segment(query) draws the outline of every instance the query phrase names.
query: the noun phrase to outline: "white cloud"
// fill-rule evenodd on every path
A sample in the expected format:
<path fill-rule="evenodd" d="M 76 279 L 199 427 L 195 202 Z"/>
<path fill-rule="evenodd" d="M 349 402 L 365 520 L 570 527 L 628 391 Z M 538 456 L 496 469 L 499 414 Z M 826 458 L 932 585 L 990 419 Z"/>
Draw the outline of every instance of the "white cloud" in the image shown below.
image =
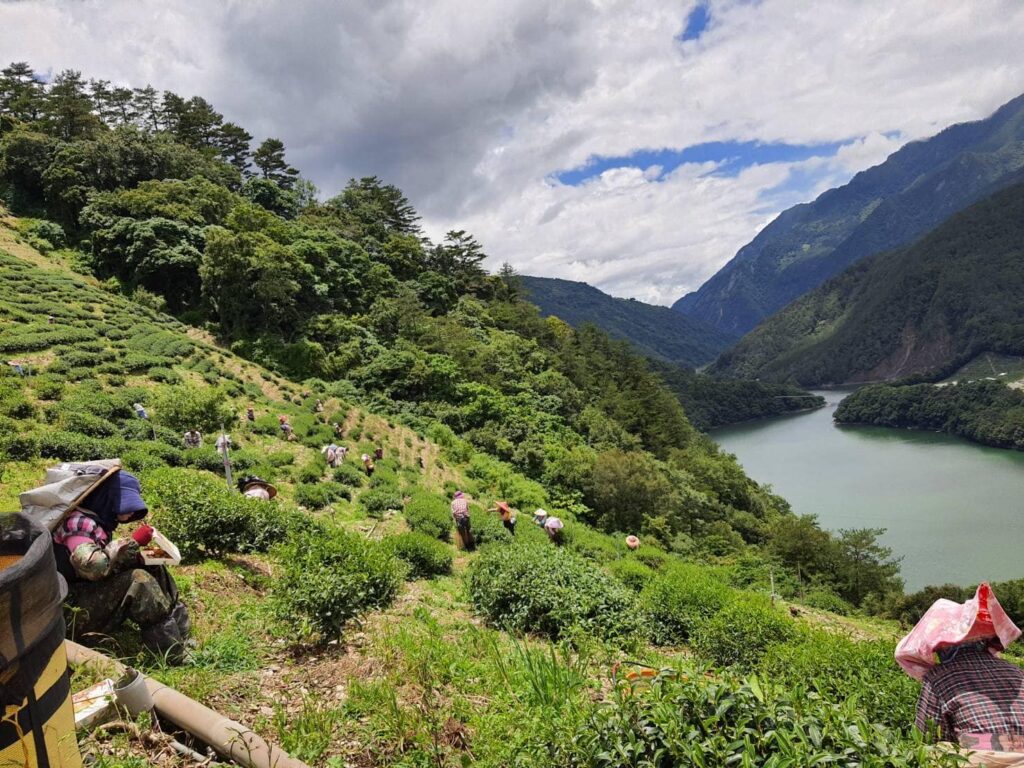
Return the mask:
<path fill-rule="evenodd" d="M 28 0 L 0 4 L 0 57 L 29 61 L 42 70 L 75 67 L 91 76 L 203 95 L 258 136 L 277 135 L 286 141 L 290 159 L 329 194 L 352 176 L 375 173 L 400 185 L 424 213 L 432 234 L 455 226 L 475 232 L 497 262 L 508 260 L 525 272 L 584 279 L 614 293 L 668 303 L 707 278 L 780 209 L 878 162 L 905 140 L 926 136 L 953 122 L 980 118 L 1024 89 L 1024 62 L 1019 55 L 1024 6 L 1015 0 L 975 0 L 955 5 L 916 0 L 711 2 L 712 23 L 698 40 L 681 43 L 676 39 L 695 0 L 510 0 L 498 4 L 463 0 L 237 0 L 217 4 L 198 0 Z M 574 189 L 552 183 L 550 173 L 581 165 L 591 155 L 625 156 L 640 148 L 682 147 L 714 140 L 802 143 L 850 140 L 833 159 L 751 168 L 733 178 L 707 175 L 705 166 L 684 165 L 659 181 L 654 173 L 617 169 Z"/>

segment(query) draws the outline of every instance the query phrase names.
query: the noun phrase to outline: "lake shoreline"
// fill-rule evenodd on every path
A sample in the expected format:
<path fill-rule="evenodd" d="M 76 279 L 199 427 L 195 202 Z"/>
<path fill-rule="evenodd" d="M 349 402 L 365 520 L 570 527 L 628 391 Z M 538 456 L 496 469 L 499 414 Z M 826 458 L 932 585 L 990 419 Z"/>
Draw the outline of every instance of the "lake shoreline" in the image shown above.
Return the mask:
<path fill-rule="evenodd" d="M 989 447 L 952 435 L 921 430 L 834 423 L 832 416 L 846 390 L 815 391 L 830 400 L 826 406 L 718 428 L 708 433 L 721 449 L 736 456 L 750 476 L 786 499 L 796 514 L 816 514 L 824 529 L 886 528 L 880 543 L 892 548 L 896 557 L 902 556 L 901 572 L 909 593 L 931 584 L 954 583 L 966 585 L 1024 577 L 1017 554 L 1024 542 L 1024 452 Z"/>

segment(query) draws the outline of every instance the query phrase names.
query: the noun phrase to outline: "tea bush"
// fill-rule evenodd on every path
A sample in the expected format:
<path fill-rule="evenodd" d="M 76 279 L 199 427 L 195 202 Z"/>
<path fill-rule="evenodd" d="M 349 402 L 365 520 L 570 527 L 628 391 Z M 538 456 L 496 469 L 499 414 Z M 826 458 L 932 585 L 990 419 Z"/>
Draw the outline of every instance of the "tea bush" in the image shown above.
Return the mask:
<path fill-rule="evenodd" d="M 468 578 L 469 593 L 476 609 L 493 625 L 515 632 L 531 632 L 555 639 L 585 636 L 623 644 L 635 643 L 645 633 L 642 615 L 635 595 L 618 581 L 575 553 L 543 543 L 522 543 L 510 546 L 494 545 L 485 547 L 470 566 Z"/>
<path fill-rule="evenodd" d="M 333 478 L 335 481 L 354 488 L 362 487 L 365 477 L 364 473 L 353 464 L 343 463 L 333 470 Z"/>
<path fill-rule="evenodd" d="M 791 687 L 764 683 L 755 677 L 745 679 L 723 672 L 708 680 L 698 669 L 692 674 L 664 675 L 649 686 L 621 683 L 564 742 L 564 752 L 555 763 L 582 768 L 618 768 L 622 766 L 812 766 L 827 765 L 880 768 L 943 768 L 962 764 L 961 757 L 935 752 L 913 728 L 894 729 L 870 721 L 853 700 L 834 704 L 814 699 L 800 684 Z"/>
<path fill-rule="evenodd" d="M 653 578 L 641 594 L 641 600 L 651 621 L 652 640 L 659 645 L 679 645 L 687 642 L 701 624 L 720 611 L 732 597 L 732 591 L 706 570 L 697 565 L 678 563 L 664 570 Z"/>
<path fill-rule="evenodd" d="M 758 665 L 770 647 L 788 640 L 796 633 L 794 623 L 771 604 L 768 598 L 762 595 L 747 593 L 737 597 L 709 620 L 698 625 L 691 641 L 693 648 L 703 657 L 719 665 L 734 665 L 742 669 L 753 669 Z"/>
<path fill-rule="evenodd" d="M 612 561 L 607 567 L 610 573 L 629 588 L 636 592 L 641 592 L 655 576 L 655 572 L 647 565 L 633 558 L 624 558 L 619 560 Z"/>
<path fill-rule="evenodd" d="M 393 488 L 379 488 L 366 491 L 359 496 L 358 503 L 371 517 L 382 517 L 388 510 L 401 510 L 403 506 L 403 500 L 399 493 Z"/>
<path fill-rule="evenodd" d="M 447 502 L 438 496 L 425 491 L 419 491 L 412 494 L 409 503 L 405 506 L 404 513 L 407 523 L 412 530 L 443 541 L 451 541 L 453 523 Z"/>
<path fill-rule="evenodd" d="M 633 557 L 655 570 L 659 569 L 669 561 L 669 555 L 663 550 L 655 546 L 647 544 L 643 544 L 633 553 Z"/>
<path fill-rule="evenodd" d="M 323 482 L 312 484 L 299 484 L 295 490 L 295 501 L 300 505 L 312 509 L 321 509 L 336 501 L 343 499 L 351 499 L 351 491 L 344 486 L 331 482 Z"/>
<path fill-rule="evenodd" d="M 116 427 L 109 421 L 85 412 L 67 411 L 60 414 L 59 425 L 64 430 L 81 433 L 93 437 L 109 437 L 116 433 Z"/>
<path fill-rule="evenodd" d="M 262 552 L 285 539 L 289 532 L 296 530 L 317 531 L 315 522 L 275 501 L 269 502 L 245 497 L 227 488 L 224 481 L 212 475 L 185 469 L 161 468 L 143 474 L 141 478 L 144 496 L 150 505 L 154 524 L 178 546 L 184 558 L 194 560 L 204 555 L 214 556 L 232 552 Z"/>
<path fill-rule="evenodd" d="M 800 599 L 801 603 L 810 607 L 844 616 L 849 616 L 855 611 L 854 606 L 837 595 L 831 590 L 827 588 L 817 588 L 809 591 Z"/>
<path fill-rule="evenodd" d="M 205 433 L 217 431 L 224 425 L 234 423 L 234 413 L 230 404 L 224 393 L 218 388 L 189 385 L 166 386 L 159 389 L 154 400 L 153 417 L 158 423 L 181 432 L 191 429 L 198 429 Z"/>
<path fill-rule="evenodd" d="M 513 536 L 504 526 L 496 513 L 487 511 L 477 506 L 470 505 L 470 525 L 477 546 L 487 543 L 493 543 L 497 542 L 507 544 L 513 541 Z"/>
<path fill-rule="evenodd" d="M 404 569 L 395 556 L 382 545 L 350 532 L 339 530 L 331 530 L 315 536 L 293 537 L 274 551 L 279 563 L 272 586 L 271 604 L 276 615 L 287 624 L 300 636 L 318 635 L 323 642 L 340 637 L 347 622 L 366 610 L 391 605 L 404 579 Z"/>
<path fill-rule="evenodd" d="M 852 700 L 870 720 L 899 728 L 909 727 L 914 720 L 919 684 L 903 672 L 893 658 L 893 644 L 890 640 L 856 641 L 822 630 L 802 628 L 789 642 L 772 646 L 767 651 L 759 666 L 762 675 L 783 685 L 803 684 L 829 702 L 837 704 Z"/>
<path fill-rule="evenodd" d="M 437 575 L 446 575 L 451 573 L 453 557 L 451 548 L 437 539 L 421 533 L 409 532 L 385 539 L 384 543 L 397 557 L 408 565 L 410 578 L 427 578 Z"/>

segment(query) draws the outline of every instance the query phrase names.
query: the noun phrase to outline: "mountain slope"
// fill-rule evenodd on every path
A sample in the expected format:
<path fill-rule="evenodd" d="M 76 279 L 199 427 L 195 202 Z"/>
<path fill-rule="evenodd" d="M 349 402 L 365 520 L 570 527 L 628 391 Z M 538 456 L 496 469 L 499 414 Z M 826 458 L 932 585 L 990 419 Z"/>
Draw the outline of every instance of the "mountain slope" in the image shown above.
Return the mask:
<path fill-rule="evenodd" d="M 997 193 L 954 216 L 913 245 L 864 260 L 799 299 L 755 329 L 718 360 L 712 370 L 726 375 L 794 380 L 804 385 L 848 383 L 947 372 L 985 351 L 1019 355 L 1024 344 L 1024 182 Z"/>
<path fill-rule="evenodd" d="M 559 279 L 524 276 L 519 278 L 531 302 L 538 306 L 545 316 L 555 315 L 574 327 L 587 323 L 593 323 L 613 337 L 630 342 L 636 350 L 645 356 L 696 367 L 711 361 L 724 349 L 735 340 L 734 336 L 719 331 L 710 325 L 665 308 L 637 301 L 612 297 L 585 283 Z"/>
<path fill-rule="evenodd" d="M 847 185 L 827 191 L 811 203 L 798 205 L 783 212 L 701 288 L 677 301 L 673 308 L 689 316 L 710 323 L 724 332 L 740 335 L 754 328 L 760 321 L 863 257 L 907 244 L 959 210 L 1009 184 L 1015 172 L 1024 166 L 1024 95 L 1009 102 L 985 120 L 952 126 L 932 138 L 907 144 L 881 164 L 857 174 Z"/>

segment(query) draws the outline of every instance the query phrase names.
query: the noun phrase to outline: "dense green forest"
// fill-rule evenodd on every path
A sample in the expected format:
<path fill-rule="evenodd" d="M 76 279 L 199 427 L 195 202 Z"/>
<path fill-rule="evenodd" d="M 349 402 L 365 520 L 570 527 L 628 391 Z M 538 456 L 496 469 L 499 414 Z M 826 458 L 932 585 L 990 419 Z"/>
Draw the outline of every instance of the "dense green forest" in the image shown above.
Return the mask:
<path fill-rule="evenodd" d="M 893 427 L 923 429 L 954 434 L 985 445 L 1024 450 L 1024 392 L 1009 387 L 998 381 L 974 381 L 938 386 L 926 383 L 911 385 L 873 385 L 860 388 L 841 402 L 835 413 L 835 420 L 840 423 L 877 425 Z"/>
<path fill-rule="evenodd" d="M 697 291 L 679 300 L 673 308 L 734 335 L 745 334 L 786 305 L 865 257 L 909 244 L 953 214 L 1019 180 L 1024 161 L 1024 95 L 1009 102 L 984 120 L 949 127 L 930 139 L 908 143 L 881 164 L 857 174 L 848 184 L 825 192 L 813 202 L 798 205 L 783 212 Z"/>
<path fill-rule="evenodd" d="M 723 379 L 697 373 L 691 369 L 711 360 L 734 340 L 710 327 L 670 310 L 636 301 L 614 298 L 584 283 L 554 279 L 523 276 L 519 278 L 531 303 L 537 305 L 543 315 L 556 317 L 577 328 L 591 323 L 612 337 L 629 342 L 635 351 L 649 358 L 651 367 L 681 402 L 691 423 L 701 430 L 754 419 L 768 417 L 821 405 L 824 401 L 796 387 L 741 379 Z"/>
<path fill-rule="evenodd" d="M 755 329 L 719 359 L 711 370 L 726 375 L 794 381 L 803 385 L 835 384 L 897 378 L 917 373 L 939 379 L 983 352 L 1019 354 L 1024 347 L 1024 311 L 1019 299 L 1024 290 L 1024 184 L 1018 184 L 994 194 L 953 217 L 907 248 L 865 259 L 793 303 Z"/>
<path fill-rule="evenodd" d="M 787 502 L 749 480 L 736 461 L 693 427 L 673 393 L 631 348 L 590 326 L 575 330 L 523 300 L 520 282 L 509 268 L 491 277 L 481 267 L 483 248 L 468 232 L 450 232 L 443 243 L 432 243 L 421 233 L 416 212 L 400 190 L 373 177 L 351 181 L 343 191 L 321 203 L 287 160 L 282 142 L 269 138 L 250 154 L 244 129 L 224 121 L 207 101 L 144 88 L 129 92 L 64 71 L 44 87 L 25 65 L 12 65 L 0 80 L 0 186 L 13 211 L 47 217 L 21 220 L 29 242 L 103 279 L 108 288 L 209 330 L 233 351 L 289 377 L 423 425 L 442 424 L 474 447 L 543 483 L 560 510 L 608 531 L 634 531 L 678 552 L 739 553 L 753 546 L 854 603 L 899 587 L 898 570 L 882 548 L 864 558 L 865 541 L 855 532 L 836 538 L 822 532 L 813 561 L 793 551 Z"/>
<path fill-rule="evenodd" d="M 559 279 L 524 276 L 520 280 L 529 301 L 537 306 L 545 316 L 556 316 L 576 328 L 588 322 L 596 325 L 613 338 L 628 341 L 641 355 L 694 368 L 710 362 L 723 350 L 738 339 L 734 336 L 724 334 L 709 325 L 663 307 L 654 306 L 635 300 L 612 297 L 585 283 Z"/>
<path fill-rule="evenodd" d="M 825 399 L 792 385 L 713 376 L 695 372 L 682 367 L 653 361 L 650 367 L 661 376 L 667 387 L 680 399 L 690 421 L 701 430 L 820 407 L 825 404 Z"/>

